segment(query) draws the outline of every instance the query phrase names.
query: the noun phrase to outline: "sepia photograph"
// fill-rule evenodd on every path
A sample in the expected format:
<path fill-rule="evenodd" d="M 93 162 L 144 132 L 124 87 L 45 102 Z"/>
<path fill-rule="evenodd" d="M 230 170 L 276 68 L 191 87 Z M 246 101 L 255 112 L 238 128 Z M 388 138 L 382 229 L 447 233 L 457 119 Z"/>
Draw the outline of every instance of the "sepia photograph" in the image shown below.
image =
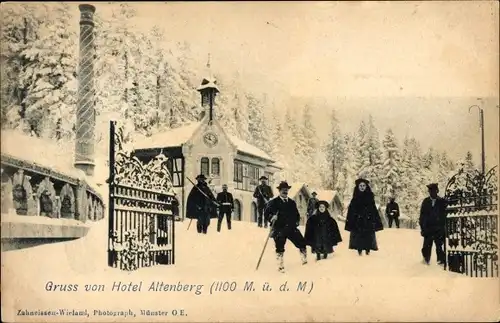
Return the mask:
<path fill-rule="evenodd" d="M 500 320 L 498 185 L 500 103 L 499 96 L 499 4 L 495 1 L 440 1 L 138 2 L 5 2 L 0 5 L 1 209 L 1 307 L 2 322 L 495 322 Z"/>

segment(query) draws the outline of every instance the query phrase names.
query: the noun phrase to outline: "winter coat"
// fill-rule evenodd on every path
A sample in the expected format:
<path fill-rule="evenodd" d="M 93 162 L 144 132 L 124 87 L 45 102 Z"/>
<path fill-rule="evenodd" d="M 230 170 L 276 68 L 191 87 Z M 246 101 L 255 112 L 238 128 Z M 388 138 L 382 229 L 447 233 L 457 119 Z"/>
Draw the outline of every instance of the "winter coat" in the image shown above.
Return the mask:
<path fill-rule="evenodd" d="M 429 196 L 423 200 L 420 211 L 420 215 L 419 222 L 422 236 L 445 235 L 446 215 L 446 209 L 447 207 L 446 200 L 440 197 L 437 197 L 434 207 L 432 205 L 432 200 Z"/>
<path fill-rule="evenodd" d="M 372 194 L 363 194 L 356 199 L 352 199 L 349 205 L 346 219 L 345 228 L 346 231 L 355 232 L 374 232 L 383 230 L 383 226 L 380 215 L 378 211 Z"/>
<path fill-rule="evenodd" d="M 261 184 L 256 187 L 254 192 L 253 197 L 257 199 L 258 207 L 263 208 L 266 204 L 266 200 L 268 201 L 273 198 L 274 195 L 270 186 L 265 184 Z"/>
<path fill-rule="evenodd" d="M 399 218 L 400 215 L 399 210 L 399 205 L 395 202 L 389 202 L 386 207 L 386 211 L 385 212 L 387 217 L 390 218 L 391 216 L 395 218 Z M 392 216 L 391 214 L 392 212 Z"/>
<path fill-rule="evenodd" d="M 285 231 L 297 228 L 300 222 L 300 214 L 297 208 L 296 202 L 289 197 L 287 202 L 285 202 L 279 196 L 269 201 L 265 210 L 264 211 L 265 218 L 270 219 L 274 215 L 278 215 L 273 228 L 275 232 Z"/>
<path fill-rule="evenodd" d="M 217 209 L 215 203 L 214 205 L 215 198 L 212 192 L 207 184 L 198 184 L 192 188 L 188 196 L 186 206 L 186 218 L 193 219 L 197 219 L 204 214 L 210 216 L 210 218 L 217 218 Z M 198 189 L 198 188 L 205 193 L 208 197 L 204 196 Z"/>
<path fill-rule="evenodd" d="M 234 208 L 234 202 L 232 194 L 228 192 L 219 192 L 216 199 L 219 204 L 220 204 L 220 210 L 231 210 L 231 212 Z M 229 205 L 227 204 L 224 203 L 229 203 Z"/>
<path fill-rule="evenodd" d="M 317 204 L 319 200 L 316 198 L 310 198 L 308 202 L 307 211 L 307 215 L 308 217 L 312 216 L 312 215 L 316 209 Z"/>
<path fill-rule="evenodd" d="M 337 222 L 330 216 L 329 212 L 319 213 L 319 211 L 307 220 L 305 232 L 305 237 L 307 245 L 311 246 L 313 254 L 314 252 L 322 253 L 329 253 L 333 252 L 333 247 L 343 240 L 342 239 Z"/>

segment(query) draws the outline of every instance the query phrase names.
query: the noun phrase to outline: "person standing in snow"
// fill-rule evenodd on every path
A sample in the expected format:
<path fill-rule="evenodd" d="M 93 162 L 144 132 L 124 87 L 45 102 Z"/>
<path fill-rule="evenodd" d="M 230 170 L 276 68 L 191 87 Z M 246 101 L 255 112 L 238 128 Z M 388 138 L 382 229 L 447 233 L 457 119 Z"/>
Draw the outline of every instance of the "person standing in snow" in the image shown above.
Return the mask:
<path fill-rule="evenodd" d="M 288 197 L 288 192 L 291 187 L 286 181 L 282 181 L 277 188 L 280 193 L 277 197 L 272 199 L 268 204 L 265 210 L 265 216 L 271 220 L 269 220 L 272 226 L 272 236 L 274 240 L 277 259 L 278 261 L 278 269 L 280 272 L 284 272 L 284 262 L 283 258 L 285 250 L 285 244 L 287 239 L 291 241 L 299 250 L 301 256 L 302 264 L 307 264 L 307 246 L 304 238 L 298 228 L 300 220 L 300 215 L 295 201 Z"/>
<path fill-rule="evenodd" d="M 376 239 L 376 232 L 383 230 L 383 225 L 375 203 L 374 196 L 369 185 L 369 181 L 365 179 L 356 180 L 352 199 L 349 205 L 345 225 L 345 230 L 350 232 L 349 249 L 357 250 L 361 257 L 363 249 L 368 256 L 371 250 L 377 251 L 378 247 Z"/>
<path fill-rule="evenodd" d="M 389 228 L 393 228 L 392 227 L 393 220 L 395 223 L 397 228 L 401 227 L 400 226 L 399 221 L 399 206 L 395 201 L 395 197 L 390 197 L 389 202 L 386 206 L 386 208 L 385 212 L 388 219 L 388 222 Z"/>
<path fill-rule="evenodd" d="M 318 199 L 316 198 L 317 194 L 316 192 L 312 192 L 312 197 L 313 198 L 309 199 L 307 209 L 307 218 L 310 218 L 317 209 L 317 207 Z"/>
<path fill-rule="evenodd" d="M 312 253 L 316 253 L 317 261 L 321 260 L 321 254 L 325 260 L 327 255 L 334 252 L 333 247 L 342 241 L 341 236 L 337 222 L 333 218 L 328 211 L 329 205 L 328 201 L 319 201 L 317 204 L 317 211 L 307 220 L 305 234 L 307 245 L 311 246 Z"/>
<path fill-rule="evenodd" d="M 435 244 L 437 260 L 438 264 L 443 265 L 445 261 L 445 254 L 443 248 L 445 237 L 446 213 L 446 209 L 447 207 L 445 199 L 438 196 L 439 191 L 438 184 L 434 183 L 427 185 L 429 196 L 422 201 L 419 222 L 422 237 L 424 238 L 423 245 L 421 250 L 424 263 L 429 265 L 432 249 L 433 242 Z"/>
<path fill-rule="evenodd" d="M 209 228 L 211 218 L 217 218 L 217 209 L 214 195 L 206 183 L 206 178 L 202 173 L 195 178 L 198 182 L 191 190 L 187 198 L 186 211 L 186 217 L 190 219 L 197 219 L 197 231 L 201 234 L 207 234 L 208 226 Z"/>
<path fill-rule="evenodd" d="M 222 192 L 217 194 L 217 201 L 220 205 L 219 210 L 219 215 L 217 227 L 217 231 L 220 233 L 222 221 L 226 215 L 228 230 L 231 230 L 231 215 L 234 208 L 234 203 L 232 194 L 228 192 L 228 188 L 226 184 L 223 184 L 222 188 Z"/>
<path fill-rule="evenodd" d="M 268 220 L 269 219 L 265 218 L 264 211 L 266 205 L 269 201 L 274 195 L 271 188 L 267 183 L 268 178 L 265 176 L 261 176 L 259 179 L 262 183 L 256 187 L 254 192 L 253 197 L 257 199 L 258 219 L 258 226 L 262 228 L 263 224 L 266 229 L 268 224 Z"/>

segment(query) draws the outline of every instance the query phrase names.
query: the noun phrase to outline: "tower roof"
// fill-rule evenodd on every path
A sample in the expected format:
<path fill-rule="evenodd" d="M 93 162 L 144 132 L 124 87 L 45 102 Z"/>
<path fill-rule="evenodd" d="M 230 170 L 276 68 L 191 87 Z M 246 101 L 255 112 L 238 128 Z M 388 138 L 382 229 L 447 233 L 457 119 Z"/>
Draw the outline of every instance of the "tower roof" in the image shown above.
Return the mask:
<path fill-rule="evenodd" d="M 218 88 L 216 79 L 213 76 L 210 67 L 210 55 L 209 53 L 206 68 L 206 75 L 203 79 L 200 86 L 197 89 L 197 91 L 202 91 L 206 89 L 213 89 L 217 92 L 216 93 L 220 92 L 219 88 Z"/>

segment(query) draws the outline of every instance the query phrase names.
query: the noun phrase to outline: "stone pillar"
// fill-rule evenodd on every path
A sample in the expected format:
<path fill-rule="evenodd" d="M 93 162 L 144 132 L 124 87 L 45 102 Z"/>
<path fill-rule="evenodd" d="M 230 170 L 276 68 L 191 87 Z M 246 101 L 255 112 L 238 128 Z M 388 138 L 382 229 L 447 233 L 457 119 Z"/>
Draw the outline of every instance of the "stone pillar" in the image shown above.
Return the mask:
<path fill-rule="evenodd" d="M 79 60 L 78 83 L 78 101 L 77 106 L 76 129 L 75 158 L 74 167 L 84 171 L 86 175 L 91 176 L 94 174 L 94 169 L 95 165 L 94 160 L 95 130 L 95 107 L 94 70 L 94 57 L 95 53 L 94 42 L 94 26 L 93 15 L 95 11 L 95 6 L 84 4 L 79 6 L 81 14 L 80 21 L 80 41 Z"/>

